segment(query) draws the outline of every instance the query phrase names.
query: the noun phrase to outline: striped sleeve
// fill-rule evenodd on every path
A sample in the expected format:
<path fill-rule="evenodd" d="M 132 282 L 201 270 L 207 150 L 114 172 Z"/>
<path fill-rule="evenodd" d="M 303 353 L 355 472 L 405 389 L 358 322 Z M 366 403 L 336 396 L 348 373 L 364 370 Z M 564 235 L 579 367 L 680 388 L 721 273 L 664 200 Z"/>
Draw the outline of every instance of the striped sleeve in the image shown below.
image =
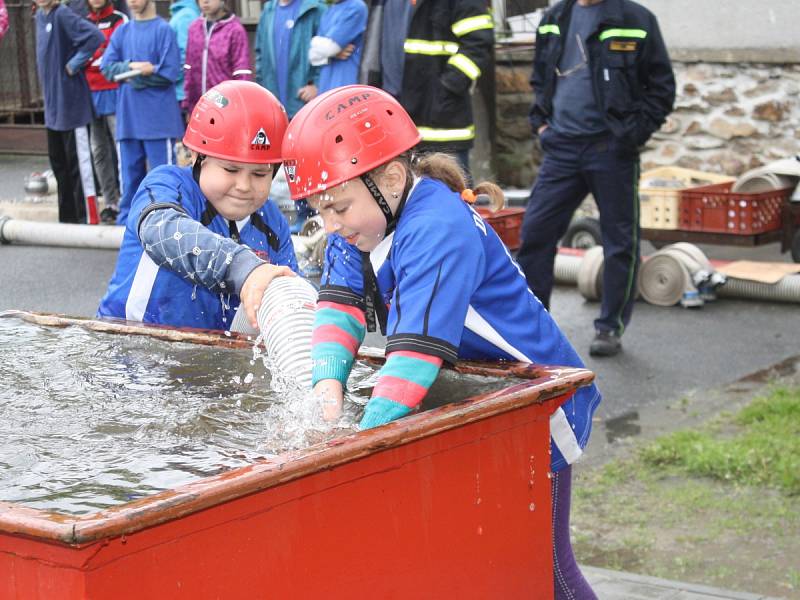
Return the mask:
<path fill-rule="evenodd" d="M 345 385 L 351 369 L 354 358 L 365 336 L 366 324 L 364 312 L 358 307 L 326 301 L 318 301 L 312 340 L 312 386 L 323 379 L 336 379 Z"/>
<path fill-rule="evenodd" d="M 381 372 L 360 424 L 362 429 L 374 427 L 402 417 L 408 414 L 419 406 L 436 378 L 443 363 L 442 358 L 411 351 L 398 351 L 390 353 Z"/>

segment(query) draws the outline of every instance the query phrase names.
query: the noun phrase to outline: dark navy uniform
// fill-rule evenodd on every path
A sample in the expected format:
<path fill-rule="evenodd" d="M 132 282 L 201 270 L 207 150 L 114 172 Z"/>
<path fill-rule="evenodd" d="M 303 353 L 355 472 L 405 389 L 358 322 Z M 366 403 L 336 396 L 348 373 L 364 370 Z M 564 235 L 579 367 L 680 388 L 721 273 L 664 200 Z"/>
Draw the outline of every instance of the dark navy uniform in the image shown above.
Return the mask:
<path fill-rule="evenodd" d="M 536 95 L 529 117 L 535 135 L 543 125 L 547 125 L 540 138 L 545 157 L 527 207 L 522 234 L 523 242 L 517 258 L 534 293 L 548 306 L 553 287 L 553 265 L 557 243 L 568 227 L 572 214 L 590 191 L 599 207 L 605 259 L 601 315 L 595 322 L 596 331 L 621 335 L 631 316 L 640 255 L 638 182 L 639 174 L 639 148 L 660 127 L 671 110 L 675 95 L 675 83 L 671 64 L 654 14 L 630 0 L 606 0 L 592 7 L 575 6 L 577 0 L 565 0 L 550 8 L 539 25 L 531 83 Z M 594 26 L 585 37 L 570 27 L 575 10 L 598 10 Z M 581 77 L 585 79 L 585 90 L 591 110 L 571 110 L 562 103 L 581 104 L 578 94 L 561 93 Z M 584 124 L 574 122 L 589 112 Z M 565 55 L 572 54 L 573 60 L 565 65 Z"/>

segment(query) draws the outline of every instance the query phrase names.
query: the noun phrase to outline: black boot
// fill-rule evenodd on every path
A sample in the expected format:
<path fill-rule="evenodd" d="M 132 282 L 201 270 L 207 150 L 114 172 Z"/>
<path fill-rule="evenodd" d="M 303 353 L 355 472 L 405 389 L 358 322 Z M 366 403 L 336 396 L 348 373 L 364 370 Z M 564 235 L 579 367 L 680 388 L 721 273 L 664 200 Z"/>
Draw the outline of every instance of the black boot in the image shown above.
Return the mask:
<path fill-rule="evenodd" d="M 609 357 L 618 354 L 622 348 L 621 339 L 620 335 L 612 331 L 600 331 L 598 330 L 590 346 L 590 356 L 602 356 Z"/>

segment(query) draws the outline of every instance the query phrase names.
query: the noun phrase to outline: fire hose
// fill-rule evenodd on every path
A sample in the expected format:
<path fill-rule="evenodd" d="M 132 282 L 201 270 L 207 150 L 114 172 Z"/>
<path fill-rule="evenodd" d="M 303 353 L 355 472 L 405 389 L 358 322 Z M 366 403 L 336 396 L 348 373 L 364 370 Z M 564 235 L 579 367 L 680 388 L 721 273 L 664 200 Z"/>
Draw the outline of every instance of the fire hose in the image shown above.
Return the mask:
<path fill-rule="evenodd" d="M 701 306 L 706 301 L 713 300 L 717 295 L 723 297 L 796 303 L 800 303 L 800 275 L 787 275 L 774 285 L 725 276 L 715 271 L 711 263 L 699 248 L 689 243 L 678 243 L 666 247 L 647 258 L 641 266 L 637 285 L 638 291 L 647 302 L 662 306 L 672 306 L 679 303 L 686 307 Z M 563 284 L 577 285 L 582 295 L 589 300 L 598 300 L 602 294 L 603 254 L 600 246 L 588 250 L 582 255 L 576 250 L 560 251 L 555 260 L 554 276 L 557 282 Z"/>

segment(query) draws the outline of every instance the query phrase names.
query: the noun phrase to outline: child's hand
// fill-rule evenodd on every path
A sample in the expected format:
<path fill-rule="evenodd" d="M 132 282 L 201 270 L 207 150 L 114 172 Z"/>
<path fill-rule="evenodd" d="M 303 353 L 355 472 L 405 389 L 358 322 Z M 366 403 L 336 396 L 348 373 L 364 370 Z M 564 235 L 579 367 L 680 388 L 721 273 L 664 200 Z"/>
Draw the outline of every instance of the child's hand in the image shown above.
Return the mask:
<path fill-rule="evenodd" d="M 317 96 L 318 92 L 317 87 L 313 84 L 309 84 L 299 89 L 297 96 L 304 102 L 308 102 Z"/>
<path fill-rule="evenodd" d="M 148 76 L 153 74 L 155 69 L 154 65 L 148 61 L 133 61 L 128 63 L 131 70 L 139 70 L 143 76 Z"/>
<path fill-rule="evenodd" d="M 265 291 L 269 284 L 275 277 L 282 276 L 295 276 L 295 273 L 288 267 L 269 264 L 262 264 L 254 269 L 248 276 L 243 285 L 240 294 L 240 299 L 243 306 L 249 322 L 254 328 L 258 329 L 257 312 L 262 300 Z"/>
<path fill-rule="evenodd" d="M 349 58 L 353 53 L 356 47 L 352 44 L 349 44 L 343 48 L 334 58 L 341 60 L 345 60 Z"/>
<path fill-rule="evenodd" d="M 324 379 L 316 383 L 313 389 L 314 397 L 321 403 L 322 409 L 323 419 L 328 422 L 336 421 L 341 417 L 343 409 L 343 388 L 341 382 L 335 379 Z"/>

